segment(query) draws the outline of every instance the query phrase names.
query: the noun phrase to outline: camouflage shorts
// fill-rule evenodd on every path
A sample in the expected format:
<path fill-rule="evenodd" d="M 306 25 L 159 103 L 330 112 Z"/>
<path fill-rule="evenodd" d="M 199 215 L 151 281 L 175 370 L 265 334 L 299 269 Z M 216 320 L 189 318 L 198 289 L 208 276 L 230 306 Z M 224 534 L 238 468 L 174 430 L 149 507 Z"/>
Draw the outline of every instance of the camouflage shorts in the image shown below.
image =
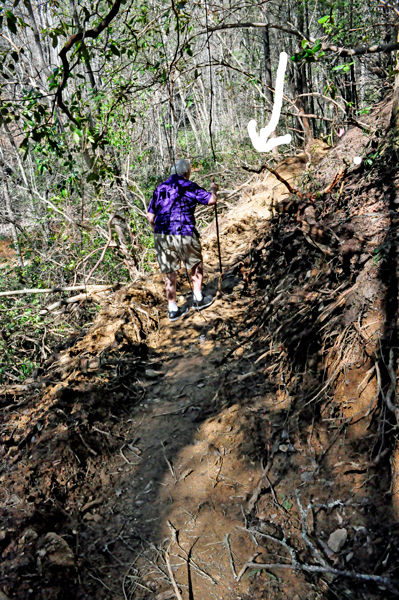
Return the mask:
<path fill-rule="evenodd" d="M 154 246 L 161 273 L 171 273 L 179 270 L 182 262 L 188 270 L 202 261 L 202 255 L 200 239 L 197 235 L 189 236 L 162 234 L 154 233 Z"/>

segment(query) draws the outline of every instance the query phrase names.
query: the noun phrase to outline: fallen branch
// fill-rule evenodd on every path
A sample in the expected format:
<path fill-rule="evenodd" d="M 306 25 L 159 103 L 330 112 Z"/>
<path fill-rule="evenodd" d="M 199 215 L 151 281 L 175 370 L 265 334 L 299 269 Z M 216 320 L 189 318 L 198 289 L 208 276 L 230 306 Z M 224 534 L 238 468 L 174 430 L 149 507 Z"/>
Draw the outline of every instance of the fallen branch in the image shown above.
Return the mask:
<path fill-rule="evenodd" d="M 292 194 L 298 196 L 302 200 L 306 200 L 312 202 L 318 198 L 319 198 L 330 193 L 333 189 L 346 175 L 349 168 L 348 166 L 338 172 L 335 176 L 330 184 L 322 191 L 314 193 L 303 193 L 297 188 L 295 188 L 275 170 L 266 165 L 262 165 L 259 169 L 253 169 L 242 165 L 242 168 L 247 171 L 259 174 L 266 170 L 273 174 L 288 190 Z"/>
<path fill-rule="evenodd" d="M 309 565 L 297 563 L 295 565 L 291 564 L 277 563 L 259 563 L 248 561 L 241 570 L 237 578 L 238 583 L 248 568 L 259 569 L 283 569 L 300 570 L 311 573 L 330 573 L 334 575 L 358 580 L 375 582 L 386 586 L 396 593 L 396 581 L 386 577 L 376 575 L 366 574 L 336 569 L 332 567 L 326 567 L 313 565 Z"/>
<path fill-rule="evenodd" d="M 167 566 L 167 568 L 171 583 L 173 587 L 177 600 L 183 600 L 178 587 L 174 576 L 173 573 L 170 561 L 168 551 L 165 551 L 164 554 L 165 561 Z"/>
<path fill-rule="evenodd" d="M 347 173 L 349 167 L 345 167 L 345 168 L 339 171 L 335 176 L 330 184 L 323 190 L 318 194 L 323 195 L 329 194 L 338 183 L 343 179 L 344 179 Z"/>
<path fill-rule="evenodd" d="M 308 197 L 308 194 L 304 194 L 300 192 L 297 188 L 293 188 L 287 180 L 286 180 L 276 171 L 267 166 L 264 167 L 271 173 L 282 183 L 286 186 L 290 193 L 299 196 L 301 199 L 305 197 Z"/>
<path fill-rule="evenodd" d="M 12 291 L 0 292 L 0 297 L 29 294 L 51 293 L 55 293 L 69 291 L 86 290 L 86 288 L 89 292 L 102 291 L 114 287 L 114 285 L 90 285 L 80 284 L 73 286 L 68 286 L 49 288 L 39 288 L 16 290 Z"/>
<path fill-rule="evenodd" d="M 83 293 L 66 299 L 60 300 L 52 304 L 39 312 L 39 315 L 45 315 L 55 310 L 60 307 L 68 304 L 72 304 L 83 300 L 87 300 L 91 298 L 91 293 Z"/>

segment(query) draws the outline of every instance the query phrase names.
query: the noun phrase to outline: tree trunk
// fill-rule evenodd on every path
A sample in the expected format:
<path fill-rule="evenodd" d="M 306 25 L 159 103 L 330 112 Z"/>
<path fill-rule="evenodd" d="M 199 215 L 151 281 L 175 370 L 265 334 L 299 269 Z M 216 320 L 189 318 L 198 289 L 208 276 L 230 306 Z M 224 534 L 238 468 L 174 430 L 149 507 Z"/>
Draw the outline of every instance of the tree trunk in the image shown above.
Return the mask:
<path fill-rule="evenodd" d="M 24 267 L 24 264 L 19 244 L 17 230 L 15 224 L 15 216 L 12 208 L 11 201 L 7 185 L 8 184 L 4 183 L 3 190 L 4 195 L 5 199 L 7 213 L 10 221 L 10 225 L 12 234 L 13 242 L 16 252 L 19 266 L 22 268 Z"/>
<path fill-rule="evenodd" d="M 272 76 L 271 62 L 270 55 L 270 47 L 269 30 L 266 26 L 262 31 L 263 35 L 264 60 L 265 62 L 265 93 L 269 103 L 270 103 L 270 110 L 274 109 L 273 108 L 273 101 L 274 103 L 272 88 L 273 87 Z M 278 148 L 276 145 L 272 150 L 272 154 L 278 155 Z M 276 131 L 273 131 L 270 136 L 272 138 L 276 138 Z"/>
<path fill-rule="evenodd" d="M 395 74 L 393 102 L 391 117 L 390 122 L 390 129 L 392 129 L 394 133 L 395 137 L 399 137 L 399 50 L 396 51 Z M 398 43 L 399 41 L 399 29 L 398 27 L 397 38 Z"/>
<path fill-rule="evenodd" d="M 44 56 L 44 53 L 40 36 L 33 10 L 30 0 L 25 0 L 24 3 L 28 11 L 29 18 L 32 30 L 33 30 L 33 35 L 38 54 L 39 60 L 40 65 L 45 76 L 47 79 L 51 73 L 50 69 L 49 69 Z"/>

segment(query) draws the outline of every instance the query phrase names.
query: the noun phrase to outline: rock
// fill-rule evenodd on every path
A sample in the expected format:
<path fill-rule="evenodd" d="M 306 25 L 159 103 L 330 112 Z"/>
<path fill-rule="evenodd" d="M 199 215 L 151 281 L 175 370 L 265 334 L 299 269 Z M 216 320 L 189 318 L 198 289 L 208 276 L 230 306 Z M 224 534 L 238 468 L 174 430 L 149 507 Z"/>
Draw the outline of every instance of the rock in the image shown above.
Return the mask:
<path fill-rule="evenodd" d="M 342 528 L 334 531 L 330 536 L 328 540 L 328 545 L 334 553 L 338 553 L 342 548 L 346 542 L 348 533 L 346 529 Z"/>
<path fill-rule="evenodd" d="M 54 532 L 48 532 L 44 539 L 44 548 L 40 551 L 40 555 L 46 557 L 49 562 L 53 565 L 61 567 L 73 567 L 75 563 L 73 552 L 65 540 Z"/>
<path fill-rule="evenodd" d="M 164 373 L 160 371 L 156 371 L 152 369 L 146 369 L 145 372 L 145 376 L 151 379 L 155 379 L 156 378 L 164 375 Z"/>
<path fill-rule="evenodd" d="M 174 598 L 175 598 L 175 593 L 173 590 L 169 590 L 158 594 L 155 598 L 155 600 L 168 600 Z"/>
<path fill-rule="evenodd" d="M 24 532 L 23 536 L 21 537 L 20 544 L 24 545 L 25 544 L 32 544 L 38 537 L 38 535 L 35 530 L 31 528 L 27 528 Z"/>

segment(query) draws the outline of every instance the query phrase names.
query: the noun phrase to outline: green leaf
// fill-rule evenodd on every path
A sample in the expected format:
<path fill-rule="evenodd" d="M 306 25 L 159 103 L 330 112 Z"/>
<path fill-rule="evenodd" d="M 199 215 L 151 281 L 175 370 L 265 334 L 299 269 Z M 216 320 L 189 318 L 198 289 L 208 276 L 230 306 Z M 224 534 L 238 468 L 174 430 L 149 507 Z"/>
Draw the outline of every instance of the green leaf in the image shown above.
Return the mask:
<path fill-rule="evenodd" d="M 115 44 L 111 44 L 113 45 L 110 45 L 110 49 L 113 54 L 118 57 L 120 57 L 120 52 L 118 48 Z"/>
<path fill-rule="evenodd" d="M 17 20 L 15 16 L 10 10 L 6 10 L 6 12 L 7 26 L 10 31 L 15 34 L 17 33 L 16 24 L 16 20 Z"/>
<path fill-rule="evenodd" d="M 289 510 L 291 509 L 293 505 L 289 501 L 287 498 L 281 505 L 284 509 Z"/>
<path fill-rule="evenodd" d="M 92 172 L 93 173 L 89 173 L 89 174 L 86 179 L 87 183 L 99 181 L 99 177 L 98 173 Z"/>
<path fill-rule="evenodd" d="M 323 17 L 318 20 L 319 25 L 320 24 L 323 24 L 330 20 L 330 16 L 328 15 L 327 15 Z"/>
<path fill-rule="evenodd" d="M 73 133 L 73 139 L 77 145 L 78 144 L 80 143 L 80 137 L 76 130 Z"/>
<path fill-rule="evenodd" d="M 313 53 L 319 52 L 322 46 L 321 41 L 322 40 L 318 39 L 316 41 L 315 39 L 314 45 L 312 49 Z"/>
<path fill-rule="evenodd" d="M 246 578 L 248 578 L 262 571 L 262 569 L 260 568 L 255 568 L 246 572 L 244 576 L 243 575 L 243 579 Z"/>

